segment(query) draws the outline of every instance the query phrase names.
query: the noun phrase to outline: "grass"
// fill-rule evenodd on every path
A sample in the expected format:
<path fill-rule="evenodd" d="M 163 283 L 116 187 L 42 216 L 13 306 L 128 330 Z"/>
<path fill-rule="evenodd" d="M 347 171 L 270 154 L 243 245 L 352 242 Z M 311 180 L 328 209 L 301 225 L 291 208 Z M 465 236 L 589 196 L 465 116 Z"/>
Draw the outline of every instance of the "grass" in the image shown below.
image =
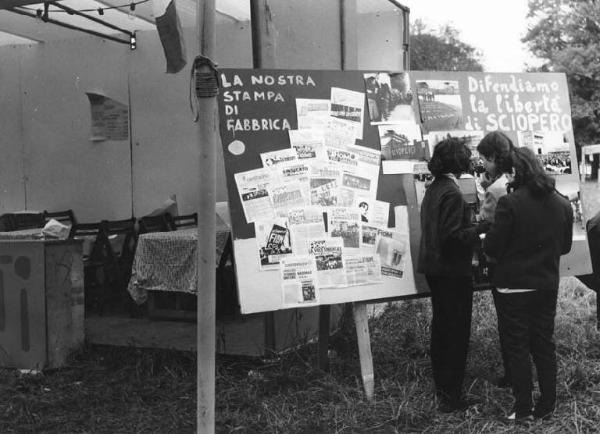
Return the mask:
<path fill-rule="evenodd" d="M 495 315 L 490 293 L 476 293 L 466 386 L 469 394 L 483 402 L 465 413 L 438 414 L 433 400 L 430 365 L 428 356 L 430 308 L 428 299 L 407 301 L 387 308 L 381 316 L 369 320 L 376 384 L 374 401 L 366 401 L 362 389 L 355 334 L 350 322 L 331 341 L 330 366 L 326 373 L 316 368 L 316 346 L 308 345 L 273 360 L 217 357 L 216 432 L 263 433 L 378 433 L 415 432 L 438 433 L 504 433 L 513 432 L 578 433 L 597 432 L 600 425 L 600 333 L 596 330 L 594 293 L 574 279 L 564 279 L 561 290 L 556 325 L 556 337 L 559 360 L 558 390 L 559 404 L 553 420 L 518 429 L 504 424 L 499 420 L 513 404 L 510 392 L 493 386 L 491 382 L 500 372 Z M 36 375 L 21 375 L 13 370 L 0 370 L 0 433 L 194 433 L 196 417 L 196 359 L 194 354 L 152 350 L 142 350 L 107 347 L 89 347 L 72 357 L 69 367 Z"/>

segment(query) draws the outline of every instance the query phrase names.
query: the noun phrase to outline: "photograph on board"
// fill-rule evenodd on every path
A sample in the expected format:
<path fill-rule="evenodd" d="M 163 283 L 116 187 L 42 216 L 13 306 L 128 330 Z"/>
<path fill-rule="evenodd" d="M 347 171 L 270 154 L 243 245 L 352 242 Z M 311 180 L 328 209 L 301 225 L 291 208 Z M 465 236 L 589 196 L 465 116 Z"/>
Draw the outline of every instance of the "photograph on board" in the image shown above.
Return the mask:
<path fill-rule="evenodd" d="M 413 165 L 414 174 L 413 174 L 415 190 L 417 201 L 418 209 L 420 209 L 422 201 L 424 197 L 427 187 L 433 182 L 434 176 L 430 172 L 426 162 L 421 163 Z"/>
<path fill-rule="evenodd" d="M 567 197 L 571 204 L 573 212 L 573 239 L 586 239 L 586 230 L 585 225 L 586 219 L 593 216 L 583 216 L 583 209 L 581 199 L 581 194 L 579 181 L 571 177 L 556 176 L 555 179 L 556 183 L 555 187 L 558 192 Z"/>
<path fill-rule="evenodd" d="M 568 174 L 572 173 L 570 149 L 570 146 L 565 134 L 559 131 L 517 131 L 518 141 L 518 146 L 527 147 L 533 151 L 542 164 L 547 173 L 552 174 Z"/>
<path fill-rule="evenodd" d="M 418 160 L 427 157 L 426 151 L 423 148 L 421 131 L 419 125 L 415 123 L 400 123 L 402 124 L 384 125 L 377 126 L 380 140 L 381 152 L 381 156 L 382 160 L 403 160 L 414 159 Z"/>
<path fill-rule="evenodd" d="M 464 123 L 459 85 L 458 81 L 448 80 L 418 80 L 416 83 L 421 120 L 426 131 L 452 130 L 463 129 Z"/>
<path fill-rule="evenodd" d="M 365 87 L 367 98 L 369 114 L 371 125 L 387 123 L 408 122 L 406 121 L 415 122 L 416 119 L 412 105 L 413 103 L 413 92 L 410 86 L 409 74 L 405 72 L 388 73 L 382 72 L 364 74 Z"/>

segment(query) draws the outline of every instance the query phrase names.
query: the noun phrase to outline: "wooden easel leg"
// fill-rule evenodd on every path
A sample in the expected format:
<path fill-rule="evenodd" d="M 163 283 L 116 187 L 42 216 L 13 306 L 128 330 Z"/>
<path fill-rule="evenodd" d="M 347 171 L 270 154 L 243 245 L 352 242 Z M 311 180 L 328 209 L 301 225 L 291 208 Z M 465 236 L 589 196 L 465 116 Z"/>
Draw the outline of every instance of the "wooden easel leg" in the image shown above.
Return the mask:
<path fill-rule="evenodd" d="M 264 312 L 265 342 L 265 349 L 264 353 L 267 358 L 271 358 L 276 352 L 275 324 L 275 319 L 274 312 Z"/>
<path fill-rule="evenodd" d="M 597 290 L 596 295 L 597 314 L 597 329 L 600 330 L 600 290 Z"/>
<path fill-rule="evenodd" d="M 371 348 L 367 314 L 367 307 L 366 303 L 353 303 L 353 313 L 356 329 L 362 378 L 366 396 L 368 400 L 372 400 L 374 396 L 374 375 Z"/>
<path fill-rule="evenodd" d="M 319 326 L 318 349 L 318 367 L 322 370 L 327 370 L 329 365 L 328 360 L 329 339 L 330 317 L 330 312 L 331 310 L 329 305 L 321 305 L 319 308 Z"/>

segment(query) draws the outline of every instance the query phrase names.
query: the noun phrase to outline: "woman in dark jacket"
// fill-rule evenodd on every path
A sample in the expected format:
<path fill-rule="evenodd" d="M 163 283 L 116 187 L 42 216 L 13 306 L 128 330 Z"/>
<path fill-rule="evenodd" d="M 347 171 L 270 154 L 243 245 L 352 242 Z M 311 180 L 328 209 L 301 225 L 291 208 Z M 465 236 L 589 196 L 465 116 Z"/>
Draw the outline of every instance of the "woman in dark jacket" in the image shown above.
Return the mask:
<path fill-rule="evenodd" d="M 472 225 L 472 215 L 458 187 L 457 178 L 469 169 L 471 153 L 462 140 L 455 138 L 448 138 L 436 145 L 432 158 L 428 165 L 430 172 L 436 177 L 426 191 L 421 207 L 421 237 L 418 264 L 418 272 L 424 273 L 431 291 L 432 308 L 431 341 L 431 358 L 435 389 L 440 411 L 446 412 L 465 409 L 468 404 L 462 397 L 461 391 L 465 370 L 470 333 L 472 305 L 472 270 L 471 265 L 474 246 L 479 240 L 478 236 L 486 227 Z"/>
<path fill-rule="evenodd" d="M 559 264 L 560 256 L 570 251 L 572 240 L 573 212 L 569 201 L 556 191 L 554 179 L 548 176 L 532 151 L 527 148 L 518 148 L 513 154 L 514 180 L 508 185 L 513 192 L 500 198 L 496 207 L 495 220 L 485 238 L 483 246 L 485 253 L 497 260 L 492 282 L 499 292 L 496 306 L 500 330 L 502 330 L 510 367 L 515 405 L 509 419 L 528 420 L 533 416 L 543 418 L 551 416 L 554 410 L 556 398 L 556 358 L 553 337 L 559 279 Z M 532 378 L 530 353 L 535 363 L 541 395 L 534 409 L 532 398 Z"/>

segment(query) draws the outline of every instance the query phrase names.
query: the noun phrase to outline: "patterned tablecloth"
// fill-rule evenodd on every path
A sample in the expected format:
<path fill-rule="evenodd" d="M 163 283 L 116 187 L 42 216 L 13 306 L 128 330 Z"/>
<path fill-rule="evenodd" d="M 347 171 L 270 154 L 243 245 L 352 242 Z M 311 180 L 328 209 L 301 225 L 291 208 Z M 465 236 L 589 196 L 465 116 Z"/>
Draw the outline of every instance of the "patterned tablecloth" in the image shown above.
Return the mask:
<path fill-rule="evenodd" d="M 175 291 L 195 293 L 198 279 L 197 258 L 198 228 L 192 228 L 168 232 L 147 233 L 139 236 L 128 290 L 135 302 L 141 304 L 147 300 L 147 290 Z M 218 265 L 229 236 L 229 230 L 217 229 L 216 250 L 216 265 Z"/>

